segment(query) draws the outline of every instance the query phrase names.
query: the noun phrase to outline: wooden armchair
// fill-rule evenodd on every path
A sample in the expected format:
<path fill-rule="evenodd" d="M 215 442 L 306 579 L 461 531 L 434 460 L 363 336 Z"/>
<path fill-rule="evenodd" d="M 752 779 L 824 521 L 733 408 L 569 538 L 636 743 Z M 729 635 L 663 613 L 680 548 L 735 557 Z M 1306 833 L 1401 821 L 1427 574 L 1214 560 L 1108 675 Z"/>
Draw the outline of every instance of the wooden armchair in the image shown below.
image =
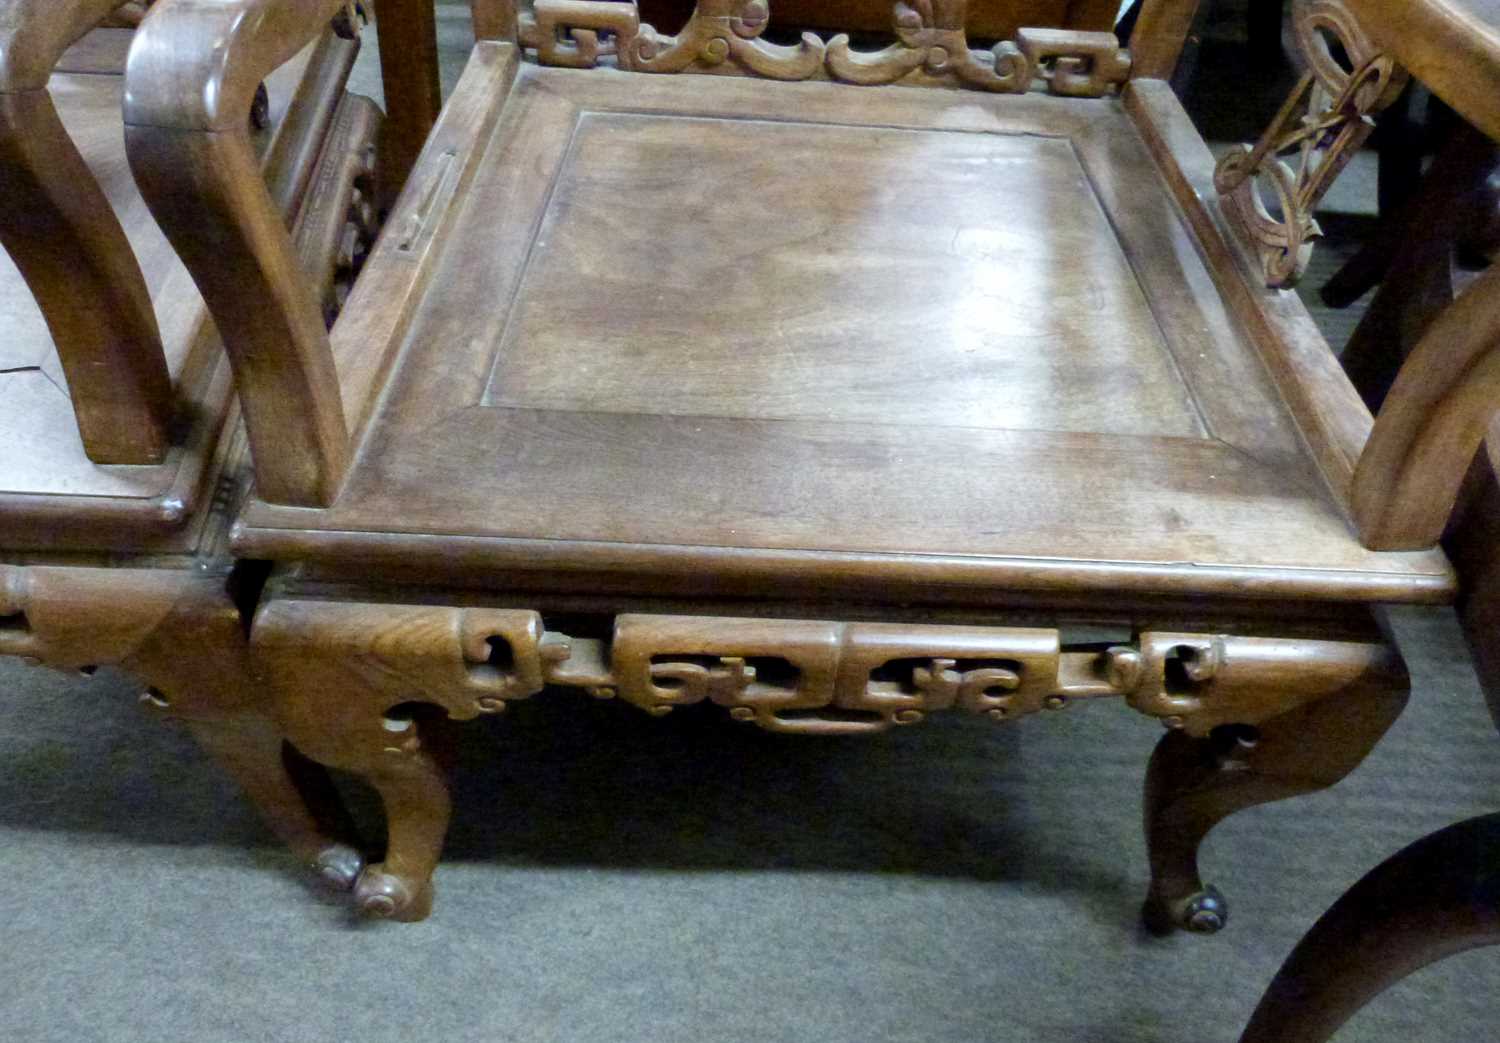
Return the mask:
<path fill-rule="evenodd" d="M 227 524 L 246 483 L 245 451 L 223 347 L 188 273 L 152 219 L 128 171 L 121 118 L 126 56 L 140 10 L 117 11 L 118 0 L 0 0 L 0 289 L 5 335 L 0 341 L 0 654 L 86 674 L 102 663 L 120 666 L 143 684 L 148 712 L 184 720 L 203 745 L 237 777 L 266 819 L 296 853 L 337 883 L 351 885 L 362 863 L 345 836 L 323 771 L 288 754 L 249 656 L 245 617 L 263 574 L 237 566 L 226 550 Z M 366 199 L 379 110 L 343 90 L 359 46 L 354 25 L 319 32 L 316 42 L 267 75 L 242 118 L 276 221 L 289 220 L 307 296 L 319 308 L 335 303 L 340 253 L 363 253 L 375 232 Z"/>
<path fill-rule="evenodd" d="M 251 645 L 277 689 L 279 718 L 300 750 L 372 781 L 389 816 L 389 850 L 355 888 L 363 909 L 408 920 L 423 917 L 450 809 L 434 744 L 445 722 L 495 713 L 552 685 L 662 713 L 703 701 L 772 731 L 828 737 L 869 733 L 956 708 L 997 721 L 1114 698 L 1167 727 L 1146 774 L 1150 924 L 1212 932 L 1226 922 L 1224 898 L 1198 878 L 1198 842 L 1232 811 L 1331 785 L 1357 765 L 1405 704 L 1407 675 L 1377 623 L 1381 604 L 1450 600 L 1455 578 L 1436 541 L 1489 410 L 1488 294 L 1458 302 L 1458 313 L 1374 422 L 1289 287 L 1318 234 L 1311 208 L 1405 75 L 1340 0 L 1300 2 L 1295 16 L 1312 70 L 1263 142 L 1215 165 L 1165 83 L 1195 4 L 1157 0 L 1144 8 L 1127 52 L 1111 36 L 1033 26 L 983 52 L 967 45 L 960 0 L 897 3 L 889 46 L 862 51 L 842 36 L 767 44 L 765 0 L 705 0 L 675 37 L 643 24 L 634 3 L 540 0 L 525 10 L 476 2 L 478 43 L 340 320 L 326 333 L 251 164 L 242 122 L 254 84 L 338 6 L 330 0 L 166 0 L 134 52 L 126 114 L 130 158 L 146 197 L 210 303 L 234 364 L 253 453 L 257 490 L 233 530 L 236 554 L 281 563 L 257 609 Z M 1263 181 L 1283 199 L 1277 217 L 1255 192 Z M 1276 158 L 1301 149 L 1297 171 Z"/>
<path fill-rule="evenodd" d="M 1378 406 L 1393 394 L 1420 352 L 1432 353 L 1455 301 L 1476 293 L 1493 304 L 1500 226 L 1500 109 L 1494 94 L 1500 69 L 1500 4 L 1478 0 L 1452 0 L 1403 10 L 1391 4 L 1369 13 L 1369 26 L 1466 121 L 1450 138 L 1410 204 L 1382 233 L 1371 255 L 1384 259 L 1384 280 L 1345 352 L 1345 361 L 1367 400 Z M 1469 949 L 1500 944 L 1500 819 L 1500 813 L 1473 818 L 1428 835 L 1373 869 L 1320 918 L 1281 967 L 1245 1030 L 1242 1043 L 1323 1043 L 1369 1001 L 1411 973 L 1433 962 Z M 1492 714 L 1500 727 L 1500 421 L 1497 416 L 1469 470 L 1462 497 L 1444 539 L 1462 584 L 1457 609 Z M 1496 387 L 1489 384 L 1489 401 L 1496 401 Z"/>

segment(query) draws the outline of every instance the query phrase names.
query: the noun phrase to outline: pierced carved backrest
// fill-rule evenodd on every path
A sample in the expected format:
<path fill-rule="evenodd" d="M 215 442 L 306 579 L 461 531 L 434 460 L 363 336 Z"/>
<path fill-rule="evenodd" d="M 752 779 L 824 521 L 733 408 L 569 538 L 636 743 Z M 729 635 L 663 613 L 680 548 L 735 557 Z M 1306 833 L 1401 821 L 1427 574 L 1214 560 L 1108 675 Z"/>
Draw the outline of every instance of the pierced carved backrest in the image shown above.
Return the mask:
<path fill-rule="evenodd" d="M 1049 27 L 1096 31 L 1110 31 L 1119 12 L 1120 0 L 970 0 L 964 27 L 972 38 L 980 40 L 1012 39 L 1021 27 Z M 891 25 L 891 0 L 774 0 L 777 25 L 830 32 L 888 33 Z M 694 0 L 638 0 L 642 19 L 666 31 L 675 31 L 691 16 Z"/>
<path fill-rule="evenodd" d="M 1110 31 L 1077 30 L 1078 24 L 1112 24 L 1087 4 L 1086 18 L 1080 5 L 1027 1 L 998 8 L 1015 9 L 1012 21 L 1038 14 L 1051 24 L 1022 24 L 988 48 L 971 47 L 971 5 L 969 0 L 895 0 L 886 32 L 894 40 L 884 47 L 860 48 L 844 32 L 827 38 L 805 31 L 796 42 L 774 43 L 764 38 L 773 21 L 770 0 L 699 0 L 680 29 L 669 35 L 644 22 L 638 0 L 531 0 L 513 19 L 520 44 L 541 64 L 580 68 L 610 65 L 625 71 L 661 73 L 688 72 L 752 76 L 789 81 L 821 79 L 861 85 L 894 84 L 964 87 L 1019 94 L 1041 83 L 1058 95 L 1096 97 L 1110 92 L 1132 75 L 1132 58 Z M 1134 34 L 1149 51 L 1144 68 L 1152 76 L 1171 70 L 1198 0 L 1150 0 Z M 510 4 L 476 0 L 474 6 L 477 35 L 508 36 L 512 21 Z"/>

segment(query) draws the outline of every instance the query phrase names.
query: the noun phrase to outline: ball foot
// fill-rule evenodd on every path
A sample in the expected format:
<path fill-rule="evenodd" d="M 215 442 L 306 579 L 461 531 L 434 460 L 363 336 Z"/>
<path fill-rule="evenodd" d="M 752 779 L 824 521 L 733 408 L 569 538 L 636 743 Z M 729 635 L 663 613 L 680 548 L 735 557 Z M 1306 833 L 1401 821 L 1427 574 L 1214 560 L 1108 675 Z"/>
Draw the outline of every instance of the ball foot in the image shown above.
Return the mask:
<path fill-rule="evenodd" d="M 312 867 L 318 878 L 333 890 L 347 892 L 354 888 L 364 868 L 364 858 L 360 851 L 346 844 L 334 844 L 319 852 L 315 858 Z"/>
<path fill-rule="evenodd" d="M 360 875 L 354 889 L 357 906 L 364 915 L 374 918 L 411 922 L 423 920 L 430 914 L 433 900 L 433 888 L 430 881 L 413 882 L 385 871 L 381 863 L 366 868 Z"/>
<path fill-rule="evenodd" d="M 1163 936 L 1180 929 L 1197 934 L 1212 934 L 1222 930 L 1228 921 L 1228 902 L 1217 888 L 1210 886 L 1177 900 L 1168 900 L 1153 896 L 1147 899 L 1142 911 L 1144 925 L 1152 934 Z"/>

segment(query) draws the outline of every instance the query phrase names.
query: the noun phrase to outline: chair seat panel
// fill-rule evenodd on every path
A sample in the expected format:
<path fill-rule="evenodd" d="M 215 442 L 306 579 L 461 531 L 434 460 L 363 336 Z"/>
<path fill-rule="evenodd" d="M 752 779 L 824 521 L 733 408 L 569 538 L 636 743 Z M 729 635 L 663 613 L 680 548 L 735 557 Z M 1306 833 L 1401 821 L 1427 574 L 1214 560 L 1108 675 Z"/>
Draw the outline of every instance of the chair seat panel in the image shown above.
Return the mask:
<path fill-rule="evenodd" d="M 1070 584 L 1151 589 L 1164 569 L 1175 570 L 1164 591 L 1319 589 L 1325 597 L 1394 600 L 1443 598 L 1451 575 L 1440 553 L 1372 554 L 1358 543 L 1316 469 L 1260 360 L 1230 315 L 1144 142 L 1119 101 L 523 68 L 503 105 L 398 352 L 341 497 L 327 510 L 307 511 L 253 503 L 243 518 L 240 547 L 267 557 L 379 559 L 393 544 L 425 557 L 411 566 L 443 570 L 445 536 L 464 561 L 501 560 L 503 547 L 548 540 L 548 559 L 561 569 L 597 560 L 597 547 L 637 548 L 610 565 L 650 573 L 653 546 L 703 562 L 764 553 L 794 575 L 800 555 L 836 555 L 857 573 L 862 560 L 892 554 L 934 582 L 1004 582 L 1031 573 L 1026 562 L 1071 563 Z M 955 558 L 993 560 L 996 571 L 950 568 Z M 476 555 L 476 542 L 495 540 L 495 556 Z"/>
<path fill-rule="evenodd" d="M 1067 139 L 610 113 L 581 116 L 499 346 L 485 402 L 489 406 L 776 419 L 815 419 L 1200 437 L 1206 432 L 1144 298 Z"/>

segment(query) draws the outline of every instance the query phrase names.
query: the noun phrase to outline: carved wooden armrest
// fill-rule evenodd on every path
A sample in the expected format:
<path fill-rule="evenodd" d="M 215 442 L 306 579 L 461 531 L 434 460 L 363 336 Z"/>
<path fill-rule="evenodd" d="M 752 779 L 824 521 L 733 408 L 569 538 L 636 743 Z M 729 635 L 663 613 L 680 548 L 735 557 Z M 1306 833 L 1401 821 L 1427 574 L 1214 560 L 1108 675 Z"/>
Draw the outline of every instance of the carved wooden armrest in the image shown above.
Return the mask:
<path fill-rule="evenodd" d="M 242 130 L 257 89 L 267 75 L 295 55 L 349 5 L 347 0 L 164 0 L 136 35 L 128 58 L 125 121 L 130 126 L 206 131 Z"/>
<path fill-rule="evenodd" d="M 172 404 L 171 383 L 148 290 L 126 236 L 104 194 L 59 119 L 46 85 L 62 52 L 119 6 L 117 0 L 3 0 L 0 4 L 0 179 L 6 186 L 6 198 L 0 202 L 0 242 L 13 259 L 45 318 L 64 370 L 85 451 L 98 464 L 149 464 L 159 462 L 168 450 Z"/>
<path fill-rule="evenodd" d="M 1292 288 L 1306 270 L 1314 241 L 1322 234 L 1312 213 L 1317 204 L 1374 128 L 1372 117 L 1396 99 L 1409 77 L 1397 58 L 1425 54 L 1423 42 L 1392 36 L 1394 24 L 1409 24 L 1393 16 L 1375 18 L 1385 34 L 1379 42 L 1366 31 L 1366 6 L 1355 7 L 1347 0 L 1295 0 L 1295 32 L 1309 68 L 1259 143 L 1224 155 L 1214 177 L 1227 215 L 1246 235 L 1261 264 L 1268 288 Z M 1382 408 L 1356 468 L 1349 502 L 1363 543 L 1375 550 L 1416 550 L 1434 546 L 1441 538 L 1465 475 L 1500 403 L 1500 272 L 1491 269 L 1437 319 L 1403 367 Z M 1500 47 L 1496 50 L 1471 72 L 1478 78 L 1500 77 Z M 1264 185 L 1279 205 L 1274 215 L 1260 191 Z M 1337 58 L 1330 42 L 1338 43 L 1344 59 Z M 1295 153 L 1295 167 L 1279 158 Z M 1424 9 L 1446 6 L 1432 3 L 1412 5 Z"/>
<path fill-rule="evenodd" d="M 232 362 L 262 494 L 271 501 L 314 506 L 330 502 L 342 477 L 348 450 L 340 395 L 321 311 L 298 263 L 291 239 L 260 175 L 248 128 L 248 114 L 262 78 L 294 55 L 346 7 L 346 0 L 163 0 L 137 32 L 127 61 L 125 111 L 127 153 L 141 192 L 208 303 Z"/>
<path fill-rule="evenodd" d="M 120 0 L 8 0 L 0 5 L 0 93 L 44 89 L 56 62 L 70 45 L 101 22 L 120 4 Z"/>

